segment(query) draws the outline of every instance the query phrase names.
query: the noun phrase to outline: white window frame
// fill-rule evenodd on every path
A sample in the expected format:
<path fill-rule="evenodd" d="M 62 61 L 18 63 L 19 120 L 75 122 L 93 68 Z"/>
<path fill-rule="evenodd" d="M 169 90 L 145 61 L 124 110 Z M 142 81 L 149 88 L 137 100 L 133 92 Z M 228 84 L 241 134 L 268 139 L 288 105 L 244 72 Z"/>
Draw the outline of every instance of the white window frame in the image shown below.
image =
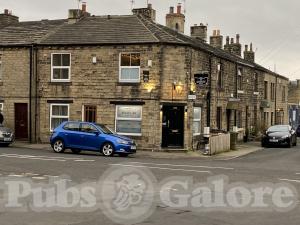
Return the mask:
<path fill-rule="evenodd" d="M 121 66 L 121 60 L 122 54 L 140 54 L 141 56 L 141 53 L 137 52 L 121 52 L 119 55 L 119 82 L 122 83 L 140 83 L 141 81 L 141 65 L 139 66 Z M 122 71 L 123 67 L 125 69 L 138 69 L 139 71 L 139 78 L 137 79 L 121 79 Z"/>
<path fill-rule="evenodd" d="M 59 119 L 64 118 L 62 119 L 67 118 L 69 122 L 70 110 L 70 104 L 52 103 L 54 104 L 50 104 L 50 129 L 51 133 L 53 131 L 52 126 L 52 118 L 56 118 Z M 68 115 L 66 116 L 56 116 L 58 115 L 53 116 L 52 113 L 52 107 L 54 106 L 67 106 L 68 108 Z"/>
<path fill-rule="evenodd" d="M 142 128 L 142 123 L 143 111 L 143 107 L 139 105 L 116 105 L 115 116 L 115 130 L 117 133 L 118 134 L 122 135 L 135 136 L 142 136 L 142 130 L 141 133 L 128 133 L 117 132 L 117 120 L 118 121 L 122 120 L 129 121 L 127 120 L 132 121 L 140 121 L 141 123 L 141 130 Z M 119 118 L 118 115 L 118 108 L 119 106 L 128 107 L 133 107 L 140 108 L 141 112 L 141 117 L 139 118 L 124 118 L 126 117 Z"/>
<path fill-rule="evenodd" d="M 71 53 L 66 53 L 62 52 L 64 53 L 51 53 L 51 82 L 70 82 L 71 80 L 71 61 L 72 61 L 71 57 Z M 53 66 L 53 55 L 70 55 L 70 65 L 68 66 Z M 69 73 L 68 72 L 69 78 L 67 79 L 54 79 L 53 76 L 53 70 L 56 69 L 68 69 Z"/>
<path fill-rule="evenodd" d="M 192 128 L 193 136 L 196 136 L 201 134 L 201 125 L 202 111 L 202 107 L 193 107 L 193 124 L 194 126 L 194 122 L 200 122 L 199 125 L 200 126 L 199 129 L 200 133 L 194 133 L 194 131 Z M 194 110 L 197 108 L 201 109 L 200 110 L 200 118 L 199 119 L 195 119 L 195 115 Z"/>

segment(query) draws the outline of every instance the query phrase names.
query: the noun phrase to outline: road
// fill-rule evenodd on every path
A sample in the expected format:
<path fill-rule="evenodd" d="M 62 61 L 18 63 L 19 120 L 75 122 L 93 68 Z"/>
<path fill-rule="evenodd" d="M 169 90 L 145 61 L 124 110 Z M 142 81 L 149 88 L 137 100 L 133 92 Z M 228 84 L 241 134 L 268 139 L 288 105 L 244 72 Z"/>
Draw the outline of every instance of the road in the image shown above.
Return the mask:
<path fill-rule="evenodd" d="M 207 159 L 152 159 L 140 157 L 134 157 L 124 158 L 116 156 L 111 158 L 104 157 L 99 154 L 92 154 L 88 153 L 76 155 L 68 152 L 57 154 L 47 150 L 39 150 L 5 147 L 0 148 L 0 171 L 1 177 L 28 178 L 35 184 L 46 183 L 52 178 L 67 176 L 69 181 L 78 184 L 85 182 L 97 182 L 106 170 L 111 167 L 125 171 L 131 168 L 139 170 L 150 170 L 158 182 L 173 176 L 188 176 L 199 182 L 206 182 L 207 178 L 222 175 L 228 176 L 230 183 L 239 182 L 257 185 L 262 182 L 268 182 L 274 184 L 284 182 L 290 185 L 300 193 L 300 147 L 298 146 L 290 149 L 284 148 L 268 148 L 242 157 L 229 160 Z M 265 225 L 300 224 L 300 208 L 299 204 L 294 208 L 286 212 L 271 211 L 267 212 L 259 210 L 251 212 L 243 210 L 239 211 L 213 210 L 209 212 L 179 209 L 166 206 L 156 199 L 154 204 L 156 208 L 150 217 L 136 223 L 146 225 L 205 225 L 232 224 L 246 225 L 261 224 Z M 105 225 L 117 224 L 105 215 L 104 211 L 99 209 L 89 212 L 64 212 L 60 211 L 36 212 L 29 210 L 25 212 L 16 212 L 0 208 L 0 225 Z M 154 196 L 159 196 L 159 190 Z"/>

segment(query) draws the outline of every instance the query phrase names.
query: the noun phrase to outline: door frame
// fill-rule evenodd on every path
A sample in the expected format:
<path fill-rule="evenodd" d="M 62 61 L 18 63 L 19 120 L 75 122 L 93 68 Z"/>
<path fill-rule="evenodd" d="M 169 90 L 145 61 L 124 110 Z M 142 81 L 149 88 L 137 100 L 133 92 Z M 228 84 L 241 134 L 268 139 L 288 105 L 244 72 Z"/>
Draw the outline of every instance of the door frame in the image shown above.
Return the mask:
<path fill-rule="evenodd" d="M 29 116 L 28 112 L 29 108 L 28 107 L 28 103 L 17 102 L 15 103 L 14 104 L 14 127 L 15 135 L 16 139 L 27 140 L 29 139 L 29 126 L 32 126 L 29 123 Z M 26 105 L 26 123 L 27 127 L 26 132 L 27 137 L 17 137 L 17 125 L 16 120 L 17 110 L 16 105 Z"/>
<path fill-rule="evenodd" d="M 161 147 L 164 148 L 184 148 L 185 140 L 185 112 L 186 104 L 184 103 L 163 103 L 160 105 L 162 114 L 161 129 L 162 129 L 161 136 Z M 173 145 L 170 145 L 168 141 L 168 138 L 165 140 L 166 137 L 164 129 L 167 129 L 165 128 L 164 127 L 164 115 L 165 111 L 163 111 L 167 108 L 171 108 L 172 107 L 178 107 L 182 109 L 182 130 L 181 134 L 182 144 L 177 146 Z"/>

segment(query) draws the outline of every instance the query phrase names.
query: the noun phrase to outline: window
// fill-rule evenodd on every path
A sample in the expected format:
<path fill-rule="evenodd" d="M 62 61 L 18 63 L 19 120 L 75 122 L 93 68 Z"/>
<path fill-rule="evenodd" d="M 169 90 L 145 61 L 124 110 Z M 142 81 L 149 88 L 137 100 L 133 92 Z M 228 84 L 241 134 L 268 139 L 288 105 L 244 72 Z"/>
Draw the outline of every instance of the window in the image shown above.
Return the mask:
<path fill-rule="evenodd" d="M 140 54 L 138 53 L 122 53 L 120 56 L 120 70 L 119 81 L 121 82 L 136 83 L 140 82 Z"/>
<path fill-rule="evenodd" d="M 79 131 L 79 123 L 77 122 L 71 122 L 67 123 L 64 127 L 65 130 L 74 131 Z"/>
<path fill-rule="evenodd" d="M 238 69 L 237 80 L 237 88 L 238 90 L 242 90 L 242 69 L 240 68 Z"/>
<path fill-rule="evenodd" d="M 201 107 L 194 107 L 193 118 L 193 135 L 200 135 L 201 133 Z"/>
<path fill-rule="evenodd" d="M 50 130 L 52 131 L 63 122 L 69 120 L 69 105 L 67 104 L 51 104 L 50 107 Z"/>
<path fill-rule="evenodd" d="M 264 99 L 266 99 L 267 101 L 268 97 L 268 81 L 264 81 Z"/>
<path fill-rule="evenodd" d="M 275 125 L 274 124 L 274 112 L 271 112 L 271 126 Z"/>
<path fill-rule="evenodd" d="M 254 91 L 257 92 L 258 92 L 258 74 L 256 73 L 254 73 Z"/>
<path fill-rule="evenodd" d="M 81 130 L 80 128 L 81 132 L 94 133 L 99 131 L 93 126 L 94 125 L 89 124 L 82 123 L 81 126 Z"/>
<path fill-rule="evenodd" d="M 286 87 L 285 86 L 281 87 L 283 88 L 282 91 L 282 102 L 285 102 L 286 100 Z"/>
<path fill-rule="evenodd" d="M 68 82 L 70 81 L 71 67 L 71 54 L 67 53 L 57 54 L 58 53 L 53 53 L 51 56 L 51 81 L 58 82 Z"/>
<path fill-rule="evenodd" d="M 237 111 L 237 116 L 236 114 L 237 120 L 237 126 L 238 128 L 242 128 L 242 111 Z"/>
<path fill-rule="evenodd" d="M 91 122 L 95 123 L 96 121 L 97 108 L 96 106 L 86 105 L 88 106 L 84 106 L 84 118 L 83 118 L 85 122 Z"/>
<path fill-rule="evenodd" d="M 0 112 L 4 113 L 3 112 L 3 103 L 0 103 Z"/>
<path fill-rule="evenodd" d="M 127 135 L 137 136 L 141 136 L 142 134 L 141 130 L 142 114 L 142 107 L 140 106 L 133 106 L 120 105 L 116 106 L 116 116 L 115 129 L 117 133 Z"/>
<path fill-rule="evenodd" d="M 223 89 L 223 64 L 219 63 L 217 67 L 217 74 L 218 72 L 217 77 L 217 88 L 221 89 L 222 87 Z"/>
<path fill-rule="evenodd" d="M 271 83 L 271 100 L 274 101 L 275 99 L 275 83 Z"/>
<path fill-rule="evenodd" d="M 217 129 L 220 130 L 222 129 L 222 108 L 221 107 L 217 107 L 217 119 L 216 117 L 217 121 L 216 120 L 217 123 Z"/>

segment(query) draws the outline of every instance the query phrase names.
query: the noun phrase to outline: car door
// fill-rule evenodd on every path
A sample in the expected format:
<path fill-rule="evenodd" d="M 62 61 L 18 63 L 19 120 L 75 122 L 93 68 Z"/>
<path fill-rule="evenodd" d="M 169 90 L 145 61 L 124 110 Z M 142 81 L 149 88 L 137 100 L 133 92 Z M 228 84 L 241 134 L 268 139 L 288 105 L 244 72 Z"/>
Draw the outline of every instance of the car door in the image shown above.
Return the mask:
<path fill-rule="evenodd" d="M 81 142 L 82 148 L 89 150 L 99 151 L 101 146 L 102 146 L 104 139 L 102 136 L 102 133 L 93 125 L 89 123 L 81 123 L 80 130 Z"/>
<path fill-rule="evenodd" d="M 65 142 L 66 147 L 75 148 L 80 148 L 80 138 L 79 133 L 80 123 L 76 122 L 68 122 L 63 128 L 64 131 L 62 133 L 63 138 Z"/>

